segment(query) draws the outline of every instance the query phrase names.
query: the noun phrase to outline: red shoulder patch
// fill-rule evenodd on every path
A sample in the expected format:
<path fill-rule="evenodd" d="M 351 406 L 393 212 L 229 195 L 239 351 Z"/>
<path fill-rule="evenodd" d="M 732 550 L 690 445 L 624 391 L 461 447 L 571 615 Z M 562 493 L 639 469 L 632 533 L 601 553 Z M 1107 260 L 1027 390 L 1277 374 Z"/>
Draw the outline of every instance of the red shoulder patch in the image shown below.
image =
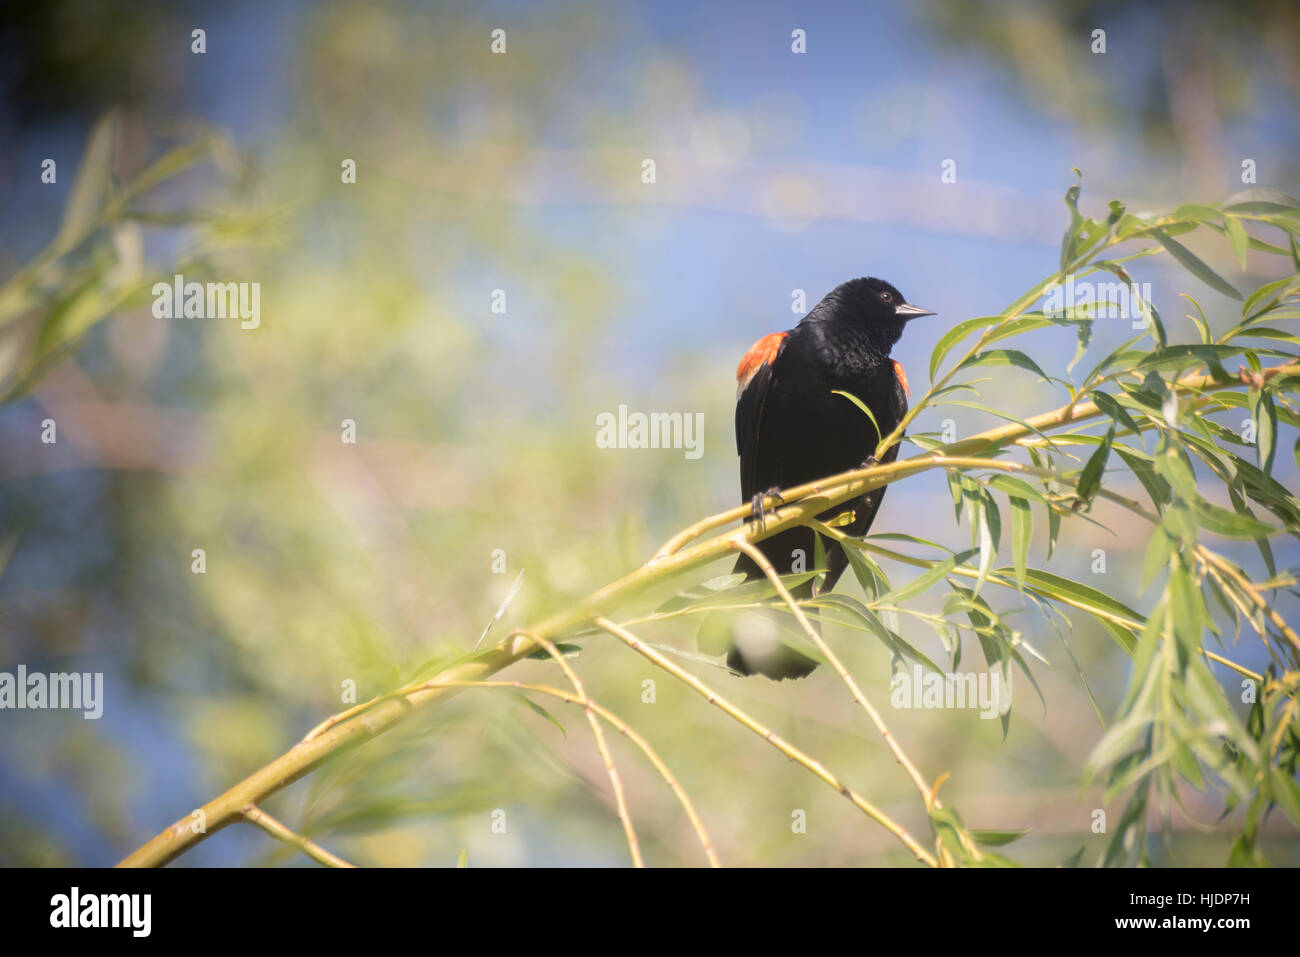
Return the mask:
<path fill-rule="evenodd" d="M 893 360 L 893 366 L 898 380 L 902 386 L 906 395 L 910 400 L 910 392 L 908 380 L 906 373 L 900 362 Z"/>
<path fill-rule="evenodd" d="M 779 332 L 767 335 L 756 342 L 743 357 L 737 368 L 738 391 L 743 391 L 761 366 L 774 360 L 788 333 Z"/>

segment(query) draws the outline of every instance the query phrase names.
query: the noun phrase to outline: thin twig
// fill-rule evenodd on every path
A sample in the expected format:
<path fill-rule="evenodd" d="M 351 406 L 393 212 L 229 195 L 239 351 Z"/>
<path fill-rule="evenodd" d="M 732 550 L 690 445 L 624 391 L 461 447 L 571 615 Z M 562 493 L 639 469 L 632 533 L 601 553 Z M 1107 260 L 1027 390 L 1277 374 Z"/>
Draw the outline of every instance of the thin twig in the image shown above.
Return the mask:
<path fill-rule="evenodd" d="M 254 804 L 249 804 L 240 810 L 243 817 L 279 840 L 298 849 L 325 866 L 337 868 L 355 868 L 352 864 L 325 849 L 309 839 L 298 834 Z"/>
<path fill-rule="evenodd" d="M 712 867 L 720 867 L 711 842 L 688 796 L 664 763 L 645 740 L 627 725 L 593 699 L 585 698 L 585 690 L 580 697 L 568 696 L 559 690 L 536 685 L 523 685 L 517 682 L 455 681 L 441 680 L 436 678 L 415 682 L 389 692 L 335 715 L 313 728 L 302 741 L 310 741 L 329 728 L 387 700 L 404 698 L 416 692 L 436 688 L 490 687 L 518 686 L 553 694 L 578 703 L 587 702 L 596 713 L 604 717 L 622 733 L 639 745 L 663 776 L 680 801 L 699 837 Z M 520 630 L 511 633 L 511 637 L 518 636 L 537 641 L 537 637 Z M 625 827 L 630 826 L 630 821 L 620 814 L 621 820 L 625 820 Z M 616 785 L 616 794 L 622 794 L 621 785 Z M 562 655 L 557 660 L 565 667 Z M 612 760 L 606 763 L 607 769 L 611 768 Z M 582 687 L 579 679 L 576 686 Z M 597 735 L 603 742 L 603 735 Z M 575 672 L 572 677 L 578 679 Z"/>
<path fill-rule="evenodd" d="M 1207 649 L 1202 648 L 1201 652 L 1203 656 L 1209 659 L 1227 667 L 1246 677 L 1250 678 L 1261 685 L 1264 683 L 1264 677 L 1259 674 Z"/>
<path fill-rule="evenodd" d="M 1232 565 L 1210 550 L 1198 545 L 1195 552 L 1204 561 L 1215 566 L 1221 574 L 1231 579 L 1254 600 L 1258 608 L 1264 612 L 1287 640 L 1292 644 L 1296 651 L 1300 653 L 1300 636 L 1286 622 L 1267 600 L 1263 598 L 1258 587 L 1247 577 L 1238 572 Z"/>
<path fill-rule="evenodd" d="M 892 735 L 888 727 L 862 691 L 847 669 L 808 620 L 803 610 L 788 591 L 772 564 L 759 549 L 742 538 L 736 542 L 736 547 L 750 557 L 761 569 L 789 607 L 806 634 L 839 675 L 854 699 L 867 715 L 887 744 L 898 762 L 910 776 L 926 804 L 927 810 L 937 805 L 932 789 Z"/>
<path fill-rule="evenodd" d="M 1273 662 L 1281 669 L 1285 669 L 1286 665 L 1275 648 L 1266 627 L 1262 627 L 1255 617 L 1255 611 L 1250 608 L 1235 588 L 1231 587 L 1227 579 L 1217 568 L 1210 564 L 1202 563 L 1206 574 L 1216 582 L 1220 590 L 1227 598 L 1237 613 L 1242 616 L 1261 639 Z M 1237 623 L 1238 631 L 1241 626 Z"/>
<path fill-rule="evenodd" d="M 669 786 L 677 798 L 688 818 L 711 866 L 717 868 L 722 866 L 717 856 L 710 838 L 689 796 L 678 780 L 648 741 L 624 721 L 595 701 L 549 686 L 513 681 L 439 682 L 435 678 L 430 684 L 446 687 L 510 688 L 547 694 L 573 704 L 590 708 L 640 748 Z"/>
<path fill-rule="evenodd" d="M 623 786 L 605 739 L 602 727 L 596 717 L 594 703 L 588 696 L 578 675 L 565 660 L 563 655 L 549 639 L 538 635 L 531 635 L 524 631 L 515 632 L 536 642 L 552 656 L 571 683 L 583 706 L 586 717 L 592 729 L 598 751 L 605 765 L 615 797 L 617 812 L 625 833 L 634 866 L 638 868 L 644 867 L 637 837 L 627 805 Z"/>
<path fill-rule="evenodd" d="M 838 779 L 820 763 L 763 725 L 709 687 L 697 677 L 676 665 L 617 624 L 601 616 L 592 619 L 597 626 L 618 638 L 630 647 L 689 686 L 708 701 L 766 741 L 791 760 L 803 766 L 833 788 L 866 814 L 893 834 L 921 861 L 933 867 L 938 866 L 937 860 L 898 823 Z"/>

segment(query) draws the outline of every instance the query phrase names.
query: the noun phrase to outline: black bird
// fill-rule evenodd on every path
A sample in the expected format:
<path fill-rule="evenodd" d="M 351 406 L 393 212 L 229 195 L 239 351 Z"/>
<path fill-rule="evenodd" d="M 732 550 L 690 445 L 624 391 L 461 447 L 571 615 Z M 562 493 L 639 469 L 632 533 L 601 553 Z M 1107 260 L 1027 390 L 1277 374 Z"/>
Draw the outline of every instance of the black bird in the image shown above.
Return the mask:
<path fill-rule="evenodd" d="M 877 278 L 857 278 L 839 285 L 791 330 L 764 336 L 748 351 L 739 366 L 735 427 L 740 462 L 742 501 L 754 503 L 753 520 L 761 520 L 761 496 L 868 464 L 880 439 L 869 418 L 854 403 L 834 391 L 851 393 L 870 408 L 882 433 L 887 435 L 900 423 L 908 408 L 908 381 L 901 365 L 889 355 L 910 319 L 935 314 L 907 303 L 895 287 Z M 741 634 L 733 640 L 726 662 L 735 671 L 778 679 L 804 677 L 816 667 L 816 662 L 778 641 Z M 816 534 L 805 526 L 782 531 L 757 546 L 781 575 L 797 566 L 796 552 L 802 552 L 804 567 L 812 568 Z M 847 535 L 861 537 L 867 533 L 884 497 L 884 486 L 819 515 L 823 522 L 850 510 L 854 519 L 840 529 Z M 813 579 L 791 590 L 797 599 L 831 591 L 849 563 L 840 543 L 823 537 L 828 571 L 819 586 Z M 751 579 L 764 575 L 749 555 L 741 555 L 735 569 Z M 897 443 L 882 456 L 885 462 L 897 458 Z"/>

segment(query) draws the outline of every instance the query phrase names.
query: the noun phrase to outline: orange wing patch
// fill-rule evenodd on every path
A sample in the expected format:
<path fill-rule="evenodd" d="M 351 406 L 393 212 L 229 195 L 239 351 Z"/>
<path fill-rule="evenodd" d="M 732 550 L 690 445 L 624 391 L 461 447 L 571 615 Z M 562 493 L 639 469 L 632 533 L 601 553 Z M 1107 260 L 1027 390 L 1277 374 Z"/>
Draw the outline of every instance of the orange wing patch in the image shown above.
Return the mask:
<path fill-rule="evenodd" d="M 906 395 L 910 400 L 910 392 L 908 380 L 906 373 L 900 362 L 893 360 L 893 365 L 897 378 L 902 386 Z"/>
<path fill-rule="evenodd" d="M 743 357 L 737 369 L 738 394 L 746 388 L 760 367 L 774 360 L 788 333 L 779 332 L 767 335 L 756 342 Z"/>

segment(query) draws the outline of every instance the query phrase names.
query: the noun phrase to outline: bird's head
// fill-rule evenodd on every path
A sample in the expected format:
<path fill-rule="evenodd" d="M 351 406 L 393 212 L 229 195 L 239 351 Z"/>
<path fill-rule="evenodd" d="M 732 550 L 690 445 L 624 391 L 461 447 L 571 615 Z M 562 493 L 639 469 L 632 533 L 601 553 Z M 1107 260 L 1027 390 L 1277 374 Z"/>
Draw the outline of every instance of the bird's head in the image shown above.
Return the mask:
<path fill-rule="evenodd" d="M 900 337 L 906 324 L 913 319 L 936 314 L 931 311 L 909 304 L 895 286 L 881 279 L 868 277 L 850 280 L 835 288 L 809 315 L 808 319 L 833 319 L 837 321 L 847 321 L 866 329 L 873 343 L 887 354 Z"/>

